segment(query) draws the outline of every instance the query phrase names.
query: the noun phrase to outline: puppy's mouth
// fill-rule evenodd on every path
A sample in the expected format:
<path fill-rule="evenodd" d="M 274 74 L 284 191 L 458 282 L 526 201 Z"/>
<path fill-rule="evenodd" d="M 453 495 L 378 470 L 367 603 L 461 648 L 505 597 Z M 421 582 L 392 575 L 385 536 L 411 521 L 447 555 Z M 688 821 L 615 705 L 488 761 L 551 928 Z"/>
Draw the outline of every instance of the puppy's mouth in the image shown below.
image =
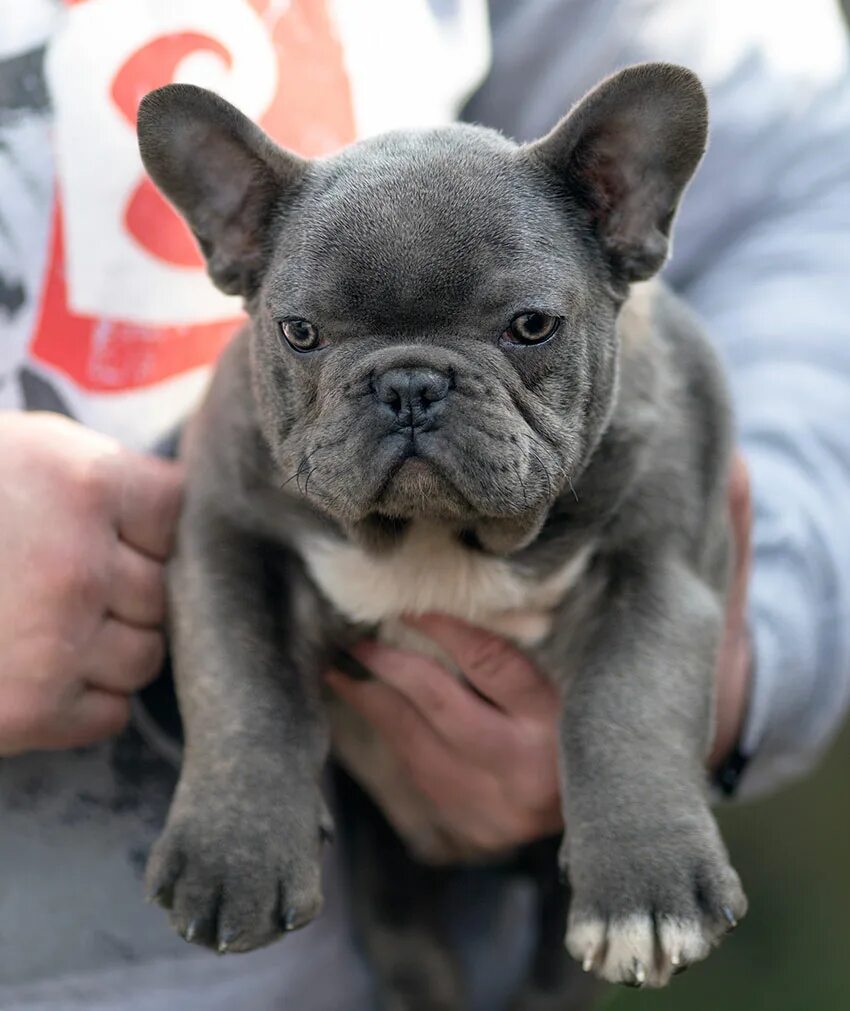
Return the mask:
<path fill-rule="evenodd" d="M 406 455 L 401 461 L 392 468 L 387 480 L 398 480 L 419 481 L 429 479 L 438 470 L 433 463 L 413 450 Z"/>
<path fill-rule="evenodd" d="M 423 516 L 454 518 L 467 517 L 475 512 L 471 504 L 459 490 L 439 461 L 422 444 L 425 440 L 412 437 L 399 447 L 397 458 L 391 463 L 375 498 L 375 510 L 389 516 L 408 518 Z"/>

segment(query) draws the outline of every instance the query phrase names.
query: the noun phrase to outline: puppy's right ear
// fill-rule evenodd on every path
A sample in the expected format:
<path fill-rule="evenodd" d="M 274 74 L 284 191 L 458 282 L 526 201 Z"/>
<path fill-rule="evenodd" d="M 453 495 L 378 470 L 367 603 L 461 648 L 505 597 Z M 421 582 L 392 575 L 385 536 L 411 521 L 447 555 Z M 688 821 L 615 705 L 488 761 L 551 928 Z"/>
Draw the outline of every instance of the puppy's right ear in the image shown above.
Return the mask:
<path fill-rule="evenodd" d="M 280 212 L 303 178 L 307 162 L 280 148 L 239 110 L 211 91 L 190 85 L 172 84 L 147 94 L 139 107 L 137 129 L 142 160 L 153 181 L 185 218 L 202 249 L 212 281 L 224 292 L 250 297 L 258 287 L 267 262 Z"/>

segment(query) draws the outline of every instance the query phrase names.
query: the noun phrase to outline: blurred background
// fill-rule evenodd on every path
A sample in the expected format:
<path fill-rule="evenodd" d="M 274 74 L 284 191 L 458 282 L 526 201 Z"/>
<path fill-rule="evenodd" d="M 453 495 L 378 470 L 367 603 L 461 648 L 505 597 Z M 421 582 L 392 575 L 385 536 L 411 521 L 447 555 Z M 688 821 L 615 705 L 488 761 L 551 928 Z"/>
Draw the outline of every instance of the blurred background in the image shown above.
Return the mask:
<path fill-rule="evenodd" d="M 613 989 L 600 1004 L 600 1011 L 794 1011 L 849 1011 L 850 1003 L 850 728 L 846 727 L 815 774 L 765 800 L 719 810 L 723 833 L 750 900 L 750 912 L 735 934 L 708 960 L 676 978 L 667 990 L 659 992 Z M 840 0 L 846 17 L 850 23 L 850 0 Z"/>
<path fill-rule="evenodd" d="M 706 962 L 693 968 L 664 992 L 638 992 L 612 988 L 600 1007 L 606 1011 L 809 1011 L 850 1011 L 850 972 L 847 968 L 850 938 L 850 733 L 847 727 L 814 775 L 766 800 L 722 809 L 720 815 L 723 833 L 750 899 L 750 913 L 733 938 Z M 134 880 L 125 907 L 135 909 L 139 898 Z M 850 16 L 850 0 L 841 0 L 846 15 Z M 161 930 L 158 915 L 150 930 Z M 110 905 L 122 902 L 109 895 Z M 73 948 L 71 939 L 63 946 Z"/>
<path fill-rule="evenodd" d="M 741 876 L 750 901 L 750 912 L 736 932 L 710 959 L 677 978 L 665 992 L 616 991 L 599 1007 L 605 1011 L 829 1011 L 850 1010 L 850 798 L 848 791 L 850 760 L 850 727 L 846 729 L 815 775 L 765 801 L 720 810 L 721 826 L 734 863 Z"/>
<path fill-rule="evenodd" d="M 722 809 L 719 816 L 723 833 L 750 900 L 750 912 L 733 937 L 707 961 L 677 978 L 669 989 L 660 993 L 617 991 L 599 1006 L 606 1011 L 781 1011 L 845 1011 L 850 1008 L 850 777 L 850 726 L 845 729 L 816 774 L 764 801 Z M 841 0 L 845 15 L 850 21 L 850 0 Z"/>

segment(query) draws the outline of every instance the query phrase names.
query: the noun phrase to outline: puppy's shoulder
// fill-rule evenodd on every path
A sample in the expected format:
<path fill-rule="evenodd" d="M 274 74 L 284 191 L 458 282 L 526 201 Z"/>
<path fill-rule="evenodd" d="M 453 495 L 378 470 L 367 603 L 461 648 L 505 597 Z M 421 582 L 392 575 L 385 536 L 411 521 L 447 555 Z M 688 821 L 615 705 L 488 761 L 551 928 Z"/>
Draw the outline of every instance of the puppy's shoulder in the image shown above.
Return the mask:
<path fill-rule="evenodd" d="M 216 502 L 222 514 L 247 513 L 253 508 L 249 501 L 255 493 L 269 488 L 269 475 L 274 472 L 269 451 L 258 424 L 252 395 L 249 362 L 250 329 L 246 326 L 236 334 L 223 352 L 215 368 L 207 391 L 199 407 L 187 422 L 180 441 L 180 456 L 186 468 L 187 499 L 191 501 Z"/>
<path fill-rule="evenodd" d="M 722 413 L 729 409 L 724 374 L 715 350 L 699 317 L 669 286 L 657 278 L 647 282 L 635 284 L 621 310 L 618 322 L 618 330 L 626 367 L 640 367 L 639 363 L 646 362 L 656 375 L 661 371 L 660 382 L 686 382 L 690 396 L 700 399 L 710 398 L 716 410 Z"/>
<path fill-rule="evenodd" d="M 622 358 L 620 395 L 609 437 L 612 443 L 632 446 L 631 460 L 640 460 L 626 506 L 621 512 L 619 526 L 633 536 L 635 529 L 656 530 L 665 541 L 678 538 L 700 557 L 707 542 L 722 542 L 722 519 L 725 515 L 724 491 L 731 452 L 731 411 L 724 370 L 696 314 L 661 281 L 637 285 L 622 310 L 619 322 Z"/>

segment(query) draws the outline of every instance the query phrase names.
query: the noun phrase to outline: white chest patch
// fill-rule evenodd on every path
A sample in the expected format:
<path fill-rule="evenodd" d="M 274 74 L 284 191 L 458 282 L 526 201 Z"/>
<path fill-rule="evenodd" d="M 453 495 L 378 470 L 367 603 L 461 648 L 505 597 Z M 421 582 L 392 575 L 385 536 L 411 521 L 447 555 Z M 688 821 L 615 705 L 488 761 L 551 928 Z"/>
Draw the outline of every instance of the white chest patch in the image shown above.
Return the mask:
<path fill-rule="evenodd" d="M 304 558 L 314 579 L 331 603 L 349 620 L 360 623 L 378 623 L 402 616 L 437 612 L 451 615 L 493 630 L 529 646 L 543 639 L 549 630 L 552 610 L 583 573 L 593 548 L 589 544 L 544 580 L 507 562 L 464 547 L 437 525 L 415 523 L 398 549 L 384 556 L 372 556 L 356 546 L 327 539 L 313 539 L 304 547 Z"/>

